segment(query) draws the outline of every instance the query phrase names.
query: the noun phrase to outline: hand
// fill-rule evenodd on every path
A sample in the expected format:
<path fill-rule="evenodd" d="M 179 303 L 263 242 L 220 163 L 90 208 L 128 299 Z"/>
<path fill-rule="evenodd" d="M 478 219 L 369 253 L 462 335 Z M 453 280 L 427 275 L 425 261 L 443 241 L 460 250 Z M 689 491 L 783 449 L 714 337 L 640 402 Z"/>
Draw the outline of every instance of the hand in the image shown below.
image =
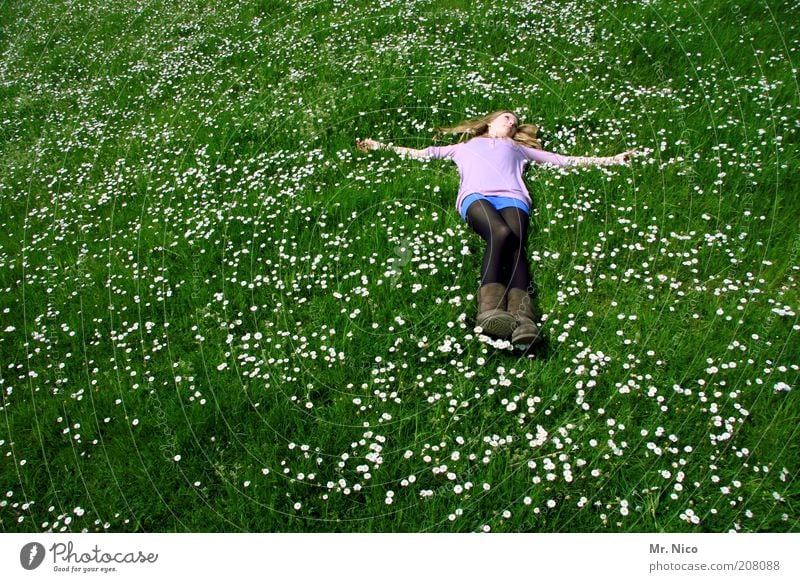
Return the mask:
<path fill-rule="evenodd" d="M 619 154 L 615 158 L 620 161 L 621 164 L 626 164 L 634 157 L 638 154 L 638 150 L 632 149 Z"/>
<path fill-rule="evenodd" d="M 375 150 L 380 148 L 381 144 L 378 142 L 369 138 L 363 140 L 357 141 L 356 146 L 359 150 L 363 152 L 367 152 L 370 150 Z"/>

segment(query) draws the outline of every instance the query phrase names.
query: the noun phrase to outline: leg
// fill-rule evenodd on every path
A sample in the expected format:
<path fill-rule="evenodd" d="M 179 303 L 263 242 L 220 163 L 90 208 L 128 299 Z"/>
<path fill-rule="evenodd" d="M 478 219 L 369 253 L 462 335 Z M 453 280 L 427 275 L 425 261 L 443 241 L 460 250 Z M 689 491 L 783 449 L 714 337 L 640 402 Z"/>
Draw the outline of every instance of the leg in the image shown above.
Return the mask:
<path fill-rule="evenodd" d="M 504 285 L 508 282 L 503 279 L 503 266 L 509 249 L 519 247 L 519 240 L 516 233 L 506 222 L 503 215 L 499 212 L 486 200 L 478 200 L 469 205 L 466 215 L 466 219 L 468 226 L 486 241 L 487 245 L 484 254 L 481 272 L 481 285 L 486 285 L 492 283 L 500 283 Z M 504 209 L 504 211 L 518 209 Z"/>
<path fill-rule="evenodd" d="M 506 250 L 511 256 L 507 263 L 509 271 L 507 275 L 508 287 L 513 288 L 528 290 L 531 282 L 526 248 L 528 232 L 529 218 L 527 213 L 515 207 L 509 207 L 499 211 L 502 217 L 515 236 Z"/>
<path fill-rule="evenodd" d="M 509 250 L 513 255 L 510 268 L 508 296 L 508 311 L 516 318 L 511 340 L 515 344 L 532 345 L 541 335 L 533 320 L 534 317 L 530 295 L 530 286 L 531 280 L 526 251 L 527 232 L 529 221 L 528 214 L 518 208 L 510 207 L 502 210 L 501 214 L 508 225 L 514 232 L 518 243 L 515 248 Z"/>
<path fill-rule="evenodd" d="M 481 284 L 477 292 L 478 312 L 475 322 L 488 334 L 503 338 L 511 337 L 515 320 L 507 311 L 506 282 L 501 279 L 502 262 L 507 255 L 506 249 L 516 237 L 495 208 L 487 200 L 476 200 L 470 204 L 466 212 L 467 224 L 486 241 L 487 245 L 484 255 L 481 273 Z"/>

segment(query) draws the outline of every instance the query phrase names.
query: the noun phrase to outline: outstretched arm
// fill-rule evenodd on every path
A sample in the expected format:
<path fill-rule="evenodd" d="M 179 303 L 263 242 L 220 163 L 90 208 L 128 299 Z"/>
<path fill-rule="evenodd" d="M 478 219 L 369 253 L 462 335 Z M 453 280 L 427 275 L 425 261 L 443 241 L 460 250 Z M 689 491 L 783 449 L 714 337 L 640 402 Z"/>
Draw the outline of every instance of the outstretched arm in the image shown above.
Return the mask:
<path fill-rule="evenodd" d="M 570 161 L 569 165 L 576 166 L 597 166 L 620 165 L 626 165 L 632 158 L 637 153 L 636 150 L 629 150 L 613 156 L 605 157 L 596 157 L 570 156 L 566 158 Z"/>
<path fill-rule="evenodd" d="M 613 156 L 605 157 L 581 156 L 565 156 L 533 148 L 525 147 L 526 156 L 529 160 L 540 163 L 547 163 L 558 166 L 598 166 L 621 165 L 627 164 L 633 156 L 637 154 L 636 150 L 629 150 Z"/>
<path fill-rule="evenodd" d="M 383 149 L 390 150 L 404 157 L 421 158 L 425 157 L 424 150 L 410 148 L 398 146 L 394 146 L 393 144 L 384 144 L 368 138 L 363 140 L 358 141 L 356 145 L 358 149 L 364 152 L 372 150 Z"/>

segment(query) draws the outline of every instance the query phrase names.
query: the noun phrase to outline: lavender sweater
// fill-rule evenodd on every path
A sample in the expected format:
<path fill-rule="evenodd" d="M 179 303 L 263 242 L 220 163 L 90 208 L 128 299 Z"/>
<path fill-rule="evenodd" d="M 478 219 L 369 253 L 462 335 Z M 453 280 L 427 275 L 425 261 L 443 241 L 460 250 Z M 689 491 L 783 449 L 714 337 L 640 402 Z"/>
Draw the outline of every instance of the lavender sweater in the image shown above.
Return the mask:
<path fill-rule="evenodd" d="M 423 150 L 425 157 L 431 159 L 451 159 L 458 167 L 460 174 L 460 185 L 456 202 L 456 209 L 460 214 L 462 201 L 468 195 L 475 192 L 488 196 L 501 196 L 513 198 L 524 202 L 530 209 L 531 199 L 522 178 L 523 171 L 529 162 L 565 166 L 575 165 L 584 160 L 599 160 L 608 161 L 612 158 L 585 158 L 565 156 L 525 146 L 508 138 L 475 137 L 466 142 L 444 146 L 431 146 Z"/>

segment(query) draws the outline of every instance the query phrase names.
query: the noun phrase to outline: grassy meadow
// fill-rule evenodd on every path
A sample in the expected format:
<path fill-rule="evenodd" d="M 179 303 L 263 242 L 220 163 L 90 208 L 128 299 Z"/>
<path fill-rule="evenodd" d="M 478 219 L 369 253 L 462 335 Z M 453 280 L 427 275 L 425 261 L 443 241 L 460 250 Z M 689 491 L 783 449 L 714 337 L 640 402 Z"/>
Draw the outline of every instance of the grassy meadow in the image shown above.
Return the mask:
<path fill-rule="evenodd" d="M 0 532 L 799 532 L 800 188 L 798 181 L 798 3 L 770 0 L 547 2 L 500 0 L 207 1 L 4 1 L 0 13 Z M 558 169 L 532 166 L 525 176 L 533 201 L 528 250 L 544 344 L 529 358 L 473 329 L 482 243 L 455 212 L 458 172 L 451 162 L 405 159 L 384 151 L 361 154 L 354 142 L 366 137 L 420 149 L 432 143 L 433 128 L 507 107 L 538 127 L 546 150 L 572 155 L 609 155 L 636 147 L 642 154 L 628 167 Z"/>

